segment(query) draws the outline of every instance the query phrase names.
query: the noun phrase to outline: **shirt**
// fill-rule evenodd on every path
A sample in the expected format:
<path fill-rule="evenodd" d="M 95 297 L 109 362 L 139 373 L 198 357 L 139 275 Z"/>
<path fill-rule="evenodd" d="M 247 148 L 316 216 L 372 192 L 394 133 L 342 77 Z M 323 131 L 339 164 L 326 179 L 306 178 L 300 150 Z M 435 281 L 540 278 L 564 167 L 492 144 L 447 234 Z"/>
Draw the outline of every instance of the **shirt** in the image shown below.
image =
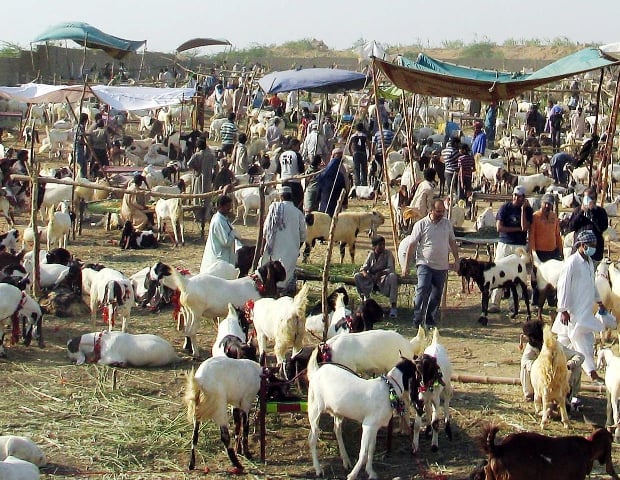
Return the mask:
<path fill-rule="evenodd" d="M 557 216 L 553 211 L 549 212 L 548 218 L 545 218 L 542 211 L 538 210 L 533 215 L 529 236 L 530 247 L 532 251 L 552 252 L 558 249 L 562 249 L 562 240 L 560 234 L 559 224 Z"/>
<path fill-rule="evenodd" d="M 496 216 L 496 220 L 501 222 L 505 227 L 521 227 L 521 220 L 522 206 L 515 206 L 512 202 L 508 202 L 500 207 Z M 520 232 L 499 232 L 499 239 L 503 244 L 518 245 L 527 245 L 527 231 L 522 231 Z M 527 221 L 531 224 L 533 216 L 533 210 L 530 206 L 525 209 Z"/>
<path fill-rule="evenodd" d="M 222 145 L 233 144 L 235 140 L 235 136 L 237 133 L 237 127 L 233 122 L 227 121 L 222 124 L 220 129 L 220 133 L 222 141 Z"/>
<path fill-rule="evenodd" d="M 457 158 L 457 162 L 459 169 L 461 169 L 463 173 L 463 177 L 467 178 L 471 178 L 472 173 L 475 169 L 475 162 L 472 156 L 468 154 L 463 154 L 465 155 L 461 155 Z"/>
<path fill-rule="evenodd" d="M 294 176 L 299 175 L 303 172 L 303 162 L 300 155 L 293 150 L 288 150 L 281 153 L 278 160 L 278 165 L 277 172 L 279 173 L 282 180 L 286 180 Z M 289 180 L 293 182 L 300 182 L 300 180 Z"/>
<path fill-rule="evenodd" d="M 413 241 L 417 242 L 416 251 L 416 265 L 426 265 L 430 268 L 437 270 L 449 270 L 449 262 L 450 242 L 455 240 L 454 230 L 452 225 L 448 219 L 444 217 L 437 223 L 433 223 L 429 215 L 423 218 L 414 224 L 411 236 Z"/>
<path fill-rule="evenodd" d="M 373 138 L 373 143 L 375 147 L 375 153 L 382 153 L 382 149 L 381 136 L 383 133 L 383 143 L 387 149 L 391 144 L 393 140 L 395 135 L 393 131 L 388 129 L 384 129 L 376 132 Z"/>

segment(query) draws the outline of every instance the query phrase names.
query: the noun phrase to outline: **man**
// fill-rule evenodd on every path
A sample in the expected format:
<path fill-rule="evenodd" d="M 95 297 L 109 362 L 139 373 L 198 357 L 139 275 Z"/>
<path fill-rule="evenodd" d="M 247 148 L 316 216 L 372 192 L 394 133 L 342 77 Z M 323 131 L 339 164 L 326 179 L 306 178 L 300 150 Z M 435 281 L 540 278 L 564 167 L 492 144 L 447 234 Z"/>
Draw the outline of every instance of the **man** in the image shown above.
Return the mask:
<path fill-rule="evenodd" d="M 272 124 L 267 129 L 266 135 L 267 147 L 270 149 L 275 145 L 279 144 L 282 138 L 282 133 L 279 127 L 280 122 L 280 118 L 275 117 Z"/>
<path fill-rule="evenodd" d="M 278 283 L 278 287 L 284 290 L 286 294 L 294 294 L 296 289 L 295 280 L 295 269 L 301 245 L 305 242 L 307 232 L 304 214 L 293 204 L 292 189 L 288 186 L 281 186 L 278 190 L 281 200 L 271 204 L 264 223 L 264 232 L 265 244 L 261 261 L 261 266 L 271 260 L 280 260 L 286 271 L 286 277 L 284 281 Z"/>
<path fill-rule="evenodd" d="M 563 243 L 560 235 L 559 220 L 554 210 L 555 198 L 552 194 L 545 194 L 542 198 L 540 210 L 534 212 L 529 234 L 529 244 L 531 252 L 535 252 L 539 259 L 543 262 L 552 259 L 561 260 Z M 533 295 L 532 304 L 538 304 L 538 299 L 539 293 L 537 287 L 536 277 L 533 270 L 531 280 Z M 557 302 L 554 294 L 549 300 L 549 307 L 555 307 Z"/>
<path fill-rule="evenodd" d="M 543 330 L 544 322 L 540 320 L 535 320 L 523 324 L 523 337 L 528 339 L 522 354 L 521 361 L 520 378 L 525 401 L 530 402 L 534 400 L 534 393 L 531 381 L 531 371 L 532 365 L 540 353 L 543 343 Z M 572 398 L 570 403 L 573 408 L 579 407 L 582 403 L 576 398 L 581 386 L 581 366 L 585 359 L 584 355 L 563 345 L 562 346 L 567 362 L 567 367 L 570 372 L 569 379 L 570 390 L 567 401 Z M 521 341 L 518 346 L 522 347 Z"/>
<path fill-rule="evenodd" d="M 282 152 L 278 158 L 278 162 L 276 172 L 282 181 L 282 184 L 290 187 L 292 191 L 292 202 L 301 210 L 303 207 L 303 190 L 300 179 L 292 179 L 292 177 L 300 175 L 304 172 L 304 163 L 300 151 L 300 141 L 296 138 L 292 138 L 286 151 Z"/>
<path fill-rule="evenodd" d="M 349 154 L 353 156 L 354 170 L 354 178 L 356 186 L 367 186 L 367 180 L 368 159 L 367 146 L 367 142 L 368 138 L 364 130 L 364 124 L 360 122 L 356 126 L 356 131 L 349 137 L 348 148 Z"/>
<path fill-rule="evenodd" d="M 337 139 L 336 134 L 336 126 L 334 120 L 332 116 L 328 114 L 326 114 L 323 124 L 322 123 L 321 133 L 326 143 L 328 151 L 333 146 Z"/>
<path fill-rule="evenodd" d="M 232 112 L 227 116 L 227 121 L 222 124 L 220 128 L 220 134 L 222 143 L 221 148 L 225 155 L 231 155 L 236 141 L 238 131 L 236 126 L 234 122 L 236 117 L 234 112 Z"/>
<path fill-rule="evenodd" d="M 413 227 L 412 234 L 399 245 L 399 256 L 402 260 L 401 252 L 404 248 L 404 259 L 401 265 L 403 275 L 407 275 L 412 254 L 415 250 L 417 283 L 414 304 L 414 326 L 425 324 L 428 328 L 436 325 L 441 299 L 449 268 L 455 269 L 459 261 L 458 247 L 455 239 L 454 230 L 451 223 L 445 216 L 445 208 L 443 200 L 438 199 L 434 201 L 432 209 L 428 215 L 417 222 Z M 450 250 L 454 258 L 454 264 L 449 265 L 449 254 Z"/>
<path fill-rule="evenodd" d="M 596 365 L 594 357 L 594 334 L 602 329 L 601 323 L 595 318 L 592 307 L 596 301 L 601 309 L 605 308 L 596 289 L 594 278 L 594 265 L 591 257 L 596 253 L 597 239 L 593 232 L 589 230 L 583 230 L 577 234 L 574 244 L 575 251 L 568 259 L 567 264 L 562 271 L 558 280 L 557 292 L 558 296 L 558 313 L 551 330 L 558 335 L 558 341 L 565 346 L 569 346 L 586 357 L 581 368 L 589 375 L 591 380 L 599 383 L 603 382 L 596 370 Z"/>
<path fill-rule="evenodd" d="M 389 120 L 383 123 L 383 129 L 379 130 L 374 134 L 371 149 L 371 156 L 374 155 L 374 159 L 372 163 L 369 175 L 373 180 L 374 182 L 381 181 L 381 177 L 383 165 L 383 146 L 388 150 L 394 139 L 395 133 L 390 128 Z M 381 140 L 383 136 L 383 144 Z"/>
<path fill-rule="evenodd" d="M 569 231 L 578 233 L 584 230 L 592 231 L 596 239 L 596 250 L 591 259 L 597 263 L 602 260 L 604 252 L 604 242 L 603 233 L 608 227 L 608 215 L 604 208 L 596 205 L 597 196 L 595 188 L 589 187 L 584 192 L 581 206 L 575 208 L 569 220 Z"/>
<path fill-rule="evenodd" d="M 571 130 L 577 140 L 583 139 L 585 132 L 586 125 L 585 124 L 585 116 L 583 113 L 583 109 L 580 105 L 575 111 L 573 111 L 570 118 Z"/>
<path fill-rule="evenodd" d="M 233 150 L 232 157 L 232 165 L 234 165 L 234 175 L 241 175 L 246 174 L 250 165 L 250 161 L 246 144 L 247 140 L 247 136 L 245 133 L 241 133 L 238 138 L 238 140 Z"/>
<path fill-rule="evenodd" d="M 317 122 L 313 121 L 308 126 L 308 133 L 305 138 L 301 149 L 301 155 L 305 165 L 311 162 L 315 155 L 319 155 L 323 158 L 327 157 L 329 151 L 324 136 L 319 133 L 319 127 Z"/>
<path fill-rule="evenodd" d="M 523 248 L 527 251 L 527 234 L 531 224 L 533 216 L 533 210 L 525 197 L 525 188 L 519 185 L 513 189 L 512 201 L 507 202 L 500 207 L 496 216 L 496 227 L 499 234 L 499 240 L 496 247 L 495 257 L 495 261 L 515 253 L 519 247 Z M 491 293 L 490 301 L 488 313 L 498 313 L 500 310 L 500 302 L 503 292 L 499 289 L 494 289 Z"/>
<path fill-rule="evenodd" d="M 332 152 L 332 157 L 330 161 L 323 171 L 317 177 L 317 196 L 319 200 L 319 211 L 327 214 L 333 217 L 342 190 L 346 188 L 346 179 L 342 162 L 343 150 L 341 147 L 336 147 Z"/>
<path fill-rule="evenodd" d="M 458 179 L 455 176 L 458 169 L 458 162 L 460 142 L 458 138 L 450 138 L 446 144 L 446 146 L 441 152 L 441 160 L 445 167 L 444 173 L 447 189 L 448 187 L 448 192 L 456 192 L 458 187 L 457 182 Z M 454 185 L 452 186 L 453 181 Z"/>
<path fill-rule="evenodd" d="M 215 161 L 215 157 L 207 143 L 205 137 L 199 137 L 197 141 L 197 147 L 198 151 L 194 153 L 188 161 L 187 166 L 193 170 L 196 176 L 194 180 L 193 193 L 205 193 L 212 190 L 213 177 Z M 201 204 L 203 201 L 196 199 L 196 204 Z"/>
<path fill-rule="evenodd" d="M 495 141 L 496 129 L 497 112 L 498 110 L 497 103 L 494 101 L 487 107 L 485 115 L 484 127 L 486 134 L 489 148 L 493 150 Z"/>
<path fill-rule="evenodd" d="M 468 145 L 462 142 L 459 147 L 459 155 L 457 159 L 458 173 L 458 200 L 468 200 L 468 193 L 472 192 L 472 177 L 475 170 L 475 161 L 472 155 L 470 154 Z"/>
<path fill-rule="evenodd" d="M 415 208 L 418 212 L 419 217 L 425 216 L 432 210 L 432 206 L 434 201 L 435 181 L 436 172 L 434 168 L 429 167 L 424 169 L 423 174 L 424 180 L 418 184 L 409 206 Z"/>
<path fill-rule="evenodd" d="M 565 186 L 567 183 L 567 174 L 564 167 L 568 164 L 575 164 L 575 158 L 571 155 L 565 152 L 557 152 L 552 156 L 550 160 L 550 164 L 552 175 L 554 182 L 558 185 Z"/>
<path fill-rule="evenodd" d="M 232 196 L 222 195 L 217 199 L 217 211 L 211 219 L 208 235 L 201 263 L 200 272 L 204 271 L 217 260 L 222 260 L 233 265 L 235 264 L 235 241 L 238 237 L 236 232 L 229 221 L 229 216 L 232 210 L 233 204 Z"/>
<path fill-rule="evenodd" d="M 373 289 L 377 288 L 383 295 L 389 296 L 391 306 L 389 314 L 390 318 L 397 318 L 398 279 L 395 270 L 395 263 L 393 253 L 385 248 L 385 238 L 382 236 L 378 236 L 372 239 L 372 250 L 358 272 L 354 275 L 354 279 L 358 293 L 364 301 L 371 296 Z"/>
<path fill-rule="evenodd" d="M 474 157 L 477 154 L 484 156 L 486 150 L 487 142 L 486 134 L 482 127 L 482 123 L 477 120 L 474 124 L 474 137 L 472 142 L 472 146 L 471 153 Z"/>

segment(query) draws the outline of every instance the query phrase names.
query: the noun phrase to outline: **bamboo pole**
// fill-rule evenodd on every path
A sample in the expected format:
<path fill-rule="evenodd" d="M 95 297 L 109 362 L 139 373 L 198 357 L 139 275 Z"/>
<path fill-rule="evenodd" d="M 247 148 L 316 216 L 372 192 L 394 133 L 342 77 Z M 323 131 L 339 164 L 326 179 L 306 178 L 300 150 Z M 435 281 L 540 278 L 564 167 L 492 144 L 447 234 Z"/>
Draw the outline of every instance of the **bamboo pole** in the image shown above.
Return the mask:
<path fill-rule="evenodd" d="M 372 68 L 373 80 L 373 88 L 375 99 L 375 114 L 377 125 L 379 129 L 380 135 L 381 146 L 383 154 L 383 174 L 386 187 L 386 195 L 388 202 L 393 238 L 394 252 L 398 251 L 397 233 L 396 229 L 395 218 L 392 204 L 390 200 L 390 191 L 387 167 L 387 151 L 385 147 L 383 132 L 383 128 L 379 114 L 378 83 L 378 71 L 374 57 L 373 60 Z"/>
<path fill-rule="evenodd" d="M 520 379 L 515 377 L 503 377 L 479 375 L 472 375 L 464 373 L 456 373 L 451 376 L 452 381 L 463 383 L 472 383 L 489 385 L 490 384 L 521 385 Z M 589 384 L 581 384 L 581 391 L 585 391 L 597 393 L 605 393 L 606 389 L 605 385 Z"/>
<path fill-rule="evenodd" d="M 32 296 L 39 299 L 40 293 L 40 267 L 39 263 L 40 237 L 38 233 L 37 218 L 38 183 L 39 171 L 39 166 L 34 153 L 34 142 L 31 142 L 30 155 L 30 161 L 31 165 L 29 171 L 30 177 L 26 176 L 31 182 L 31 200 L 30 223 L 33 233 L 33 261 L 32 284 Z"/>
<path fill-rule="evenodd" d="M 323 334 L 322 338 L 324 343 L 327 339 L 329 324 L 327 306 L 327 291 L 329 280 L 329 270 L 331 263 L 334 239 L 334 233 L 340 211 L 346 195 L 346 191 L 342 190 L 337 203 L 331 223 L 328 238 L 328 247 L 325 259 L 322 277 L 321 302 L 322 304 Z"/>
<path fill-rule="evenodd" d="M 607 133 L 607 137 L 603 153 L 601 165 L 603 169 L 603 194 L 600 199 L 601 206 L 604 206 L 605 198 L 610 174 L 608 166 L 612 164 L 611 160 L 613 145 L 613 139 L 615 135 L 620 99 L 620 70 L 619 70 L 614 100 L 610 117 L 609 130 Z M 613 186 L 612 188 L 612 200 L 613 198 Z"/>
<path fill-rule="evenodd" d="M 251 271 L 255 271 L 258 265 L 259 259 L 261 258 L 262 254 L 264 237 L 263 233 L 264 229 L 265 207 L 265 184 L 261 182 L 259 189 L 259 207 L 257 223 L 258 227 L 256 246 L 254 257 L 252 262 Z"/>
<path fill-rule="evenodd" d="M 597 135 L 598 131 L 598 120 L 600 107 L 601 95 L 601 91 L 602 85 L 604 78 L 604 69 L 600 69 L 600 74 L 599 85 L 597 91 L 597 97 L 595 113 L 595 121 L 593 129 L 592 136 Z M 596 153 L 594 147 L 590 153 L 590 157 L 588 169 L 589 174 L 588 177 L 588 186 L 591 187 L 593 180 L 593 165 L 595 153 Z M 606 196 L 603 193 L 602 197 Z"/>

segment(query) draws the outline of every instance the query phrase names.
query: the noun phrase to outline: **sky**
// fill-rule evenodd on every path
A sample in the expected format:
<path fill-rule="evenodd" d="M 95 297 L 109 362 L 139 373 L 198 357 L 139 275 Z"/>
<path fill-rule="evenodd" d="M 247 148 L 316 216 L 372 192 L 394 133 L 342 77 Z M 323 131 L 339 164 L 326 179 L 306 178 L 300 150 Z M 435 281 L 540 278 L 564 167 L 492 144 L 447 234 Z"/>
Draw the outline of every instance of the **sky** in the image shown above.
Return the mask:
<path fill-rule="evenodd" d="M 147 50 L 170 53 L 186 40 L 197 37 L 227 38 L 237 49 L 258 45 L 278 44 L 312 37 L 324 41 L 331 49 L 349 49 L 361 38 L 393 46 L 419 44 L 429 47 L 442 47 L 442 42 L 460 40 L 466 43 L 489 41 L 501 44 L 508 39 L 534 39 L 549 40 L 564 38 L 576 43 L 610 43 L 620 41 L 620 0 L 595 0 L 591 2 L 572 0 L 477 0 L 473 2 L 446 0 L 435 3 L 429 0 L 359 0 L 353 1 L 331 0 L 185 0 L 176 2 L 168 0 L 89 0 L 11 0 L 3 2 L 0 40 L 29 48 L 31 40 L 54 24 L 70 21 L 86 22 L 109 34 L 132 40 L 147 40 Z M 219 52 L 216 46 L 197 50 L 201 55 Z"/>

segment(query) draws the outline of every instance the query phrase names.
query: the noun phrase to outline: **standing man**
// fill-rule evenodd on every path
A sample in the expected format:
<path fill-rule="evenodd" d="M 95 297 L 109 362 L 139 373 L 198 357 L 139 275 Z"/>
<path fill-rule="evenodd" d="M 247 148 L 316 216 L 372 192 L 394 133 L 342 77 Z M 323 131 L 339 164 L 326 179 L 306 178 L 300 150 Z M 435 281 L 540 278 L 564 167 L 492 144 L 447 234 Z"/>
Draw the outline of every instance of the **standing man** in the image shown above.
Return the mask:
<path fill-rule="evenodd" d="M 472 142 L 472 146 L 471 153 L 474 157 L 477 154 L 484 156 L 486 150 L 487 144 L 487 139 L 485 131 L 482 128 L 482 123 L 477 120 L 474 124 L 474 137 Z"/>
<path fill-rule="evenodd" d="M 439 199 L 434 201 L 432 209 L 429 215 L 416 222 L 410 236 L 402 242 L 404 250 L 404 260 L 401 266 L 403 275 L 407 275 L 412 254 L 415 250 L 417 282 L 414 306 L 414 326 L 425 324 L 428 328 L 436 325 L 441 299 L 449 268 L 455 269 L 459 261 L 458 249 L 452 225 L 445 215 L 444 201 Z M 454 264 L 449 265 L 449 254 L 450 250 L 454 258 Z M 401 259 L 401 247 L 399 247 L 399 256 Z"/>
<path fill-rule="evenodd" d="M 305 164 L 309 164 L 311 162 L 315 155 L 319 155 L 323 158 L 327 157 L 329 151 L 324 136 L 319 133 L 319 127 L 318 122 L 314 121 L 308 125 L 308 133 L 305 138 L 301 149 L 301 155 Z"/>
<path fill-rule="evenodd" d="M 235 113 L 231 112 L 227 117 L 227 121 L 222 124 L 220 128 L 220 134 L 222 143 L 221 148 L 225 155 L 231 155 L 236 141 L 238 131 L 236 126 L 234 122 L 236 117 Z"/>
<path fill-rule="evenodd" d="M 496 247 L 495 260 L 496 261 L 512 254 L 520 247 L 527 250 L 527 236 L 533 217 L 533 210 L 529 203 L 525 197 L 525 187 L 518 185 L 513 190 L 512 200 L 502 205 L 498 211 L 496 218 L 496 227 L 499 234 L 499 240 Z M 490 313 L 498 313 L 500 310 L 500 301 L 503 294 L 502 289 L 492 289 L 488 311 Z"/>
<path fill-rule="evenodd" d="M 286 277 L 284 281 L 278 283 L 278 287 L 284 290 L 285 294 L 294 293 L 296 289 L 296 282 L 295 269 L 301 246 L 305 241 L 307 233 L 305 218 L 303 214 L 292 201 L 292 191 L 290 186 L 279 186 L 278 192 L 281 200 L 271 204 L 264 223 L 264 232 L 265 244 L 261 261 L 261 266 L 273 259 L 279 259 L 286 271 Z"/>
<path fill-rule="evenodd" d="M 215 161 L 215 157 L 207 143 L 205 137 L 199 137 L 197 141 L 197 147 L 198 151 L 192 155 L 187 164 L 187 166 L 193 170 L 196 176 L 194 180 L 193 193 L 205 193 L 212 190 L 212 186 Z M 197 198 L 194 203 L 199 204 L 204 203 Z"/>
<path fill-rule="evenodd" d="M 79 119 L 78 125 L 76 129 L 74 146 L 75 150 L 75 156 L 79 170 L 79 175 L 84 178 L 87 178 L 87 163 L 86 140 L 86 126 L 88 122 L 88 115 L 85 113 L 81 113 Z"/>
<path fill-rule="evenodd" d="M 444 172 L 446 187 L 449 193 L 455 192 L 458 188 L 458 177 L 455 176 L 458 170 L 458 162 L 460 142 L 458 138 L 450 138 L 447 143 L 445 148 L 442 149 L 441 154 L 441 161 L 444 165 L 445 169 Z M 452 188 L 453 181 L 454 183 L 453 188 Z"/>
<path fill-rule="evenodd" d="M 333 217 L 342 190 L 346 188 L 346 181 L 342 163 L 343 151 L 342 147 L 336 147 L 332 152 L 332 158 L 325 168 L 317 177 L 317 195 L 319 202 L 319 211 L 327 214 Z M 343 207 L 346 205 L 343 202 Z"/>
<path fill-rule="evenodd" d="M 381 182 L 381 176 L 384 163 L 384 158 L 383 145 L 387 149 L 389 149 L 394 139 L 395 134 L 390 128 L 389 121 L 385 120 L 383 124 L 383 129 L 378 130 L 374 135 L 371 147 L 371 153 L 374 157 L 371 167 L 369 175 L 374 182 Z M 383 143 L 382 145 L 381 138 L 383 135 Z"/>
<path fill-rule="evenodd" d="M 558 280 L 557 292 L 558 296 L 558 313 L 551 330 L 558 335 L 558 341 L 565 346 L 572 345 L 573 349 L 585 356 L 582 368 L 593 382 L 603 383 L 601 377 L 597 374 L 594 356 L 594 333 L 601 331 L 601 323 L 595 318 L 592 308 L 595 302 L 599 305 L 599 309 L 605 309 L 595 286 L 594 275 L 594 265 L 591 258 L 597 250 L 597 241 L 593 232 L 589 230 L 583 230 L 577 234 L 574 244 L 576 249 L 574 253 L 568 258 L 567 264 L 562 271 Z"/>
<path fill-rule="evenodd" d="M 270 149 L 275 145 L 279 144 L 282 138 L 282 133 L 279 126 L 280 122 L 280 118 L 276 117 L 271 125 L 267 129 L 266 134 L 267 148 Z"/>
<path fill-rule="evenodd" d="M 303 190 L 300 179 L 293 179 L 292 177 L 300 175 L 304 172 L 304 163 L 300 151 L 300 141 L 296 138 L 292 138 L 286 151 L 282 152 L 278 158 L 278 162 L 276 172 L 282 181 L 282 184 L 290 187 L 292 192 L 292 202 L 301 210 L 303 207 Z"/>
<path fill-rule="evenodd" d="M 470 153 L 468 145 L 462 142 L 459 147 L 459 155 L 457 159 L 458 171 L 458 200 L 462 199 L 467 201 L 468 193 L 472 191 L 472 176 L 475 169 L 475 161 L 473 157 Z"/>
<path fill-rule="evenodd" d="M 372 292 L 375 287 L 384 295 L 389 296 L 391 306 L 389 314 L 390 318 L 397 318 L 398 277 L 395 272 L 395 263 L 393 253 L 385 248 L 385 238 L 382 236 L 376 236 L 371 242 L 373 247 L 366 260 L 360 268 L 359 272 L 355 273 L 354 278 L 358 293 L 364 302 L 371 296 Z"/>
<path fill-rule="evenodd" d="M 236 232 L 228 219 L 233 207 L 232 197 L 223 194 L 217 199 L 217 211 L 211 219 L 208 235 L 201 263 L 200 272 L 204 272 L 208 267 L 218 260 L 222 260 L 234 265 L 236 260 L 235 253 L 235 241 L 238 237 Z"/>
<path fill-rule="evenodd" d="M 368 138 L 364 130 L 364 124 L 360 122 L 356 126 L 356 131 L 349 137 L 348 150 L 353 157 L 354 169 L 355 186 L 366 186 L 367 184 L 368 156 L 367 149 Z"/>
<path fill-rule="evenodd" d="M 489 148 L 492 149 L 494 148 L 494 144 L 496 132 L 496 128 L 497 112 L 498 111 L 497 104 L 494 100 L 487 108 L 486 111 L 484 123 L 484 127 L 486 134 Z"/>
<path fill-rule="evenodd" d="M 592 232 L 596 239 L 596 251 L 591 257 L 597 263 L 602 260 L 604 252 L 604 242 L 603 233 L 608 227 L 608 215 L 604 208 L 596 204 L 597 196 L 595 188 L 589 187 L 584 192 L 581 206 L 575 208 L 569 220 L 569 231 L 577 234 L 585 229 Z"/>
<path fill-rule="evenodd" d="M 577 140 L 583 139 L 585 132 L 585 116 L 583 113 L 583 109 L 580 105 L 576 110 L 573 111 L 570 118 L 571 130 Z"/>

